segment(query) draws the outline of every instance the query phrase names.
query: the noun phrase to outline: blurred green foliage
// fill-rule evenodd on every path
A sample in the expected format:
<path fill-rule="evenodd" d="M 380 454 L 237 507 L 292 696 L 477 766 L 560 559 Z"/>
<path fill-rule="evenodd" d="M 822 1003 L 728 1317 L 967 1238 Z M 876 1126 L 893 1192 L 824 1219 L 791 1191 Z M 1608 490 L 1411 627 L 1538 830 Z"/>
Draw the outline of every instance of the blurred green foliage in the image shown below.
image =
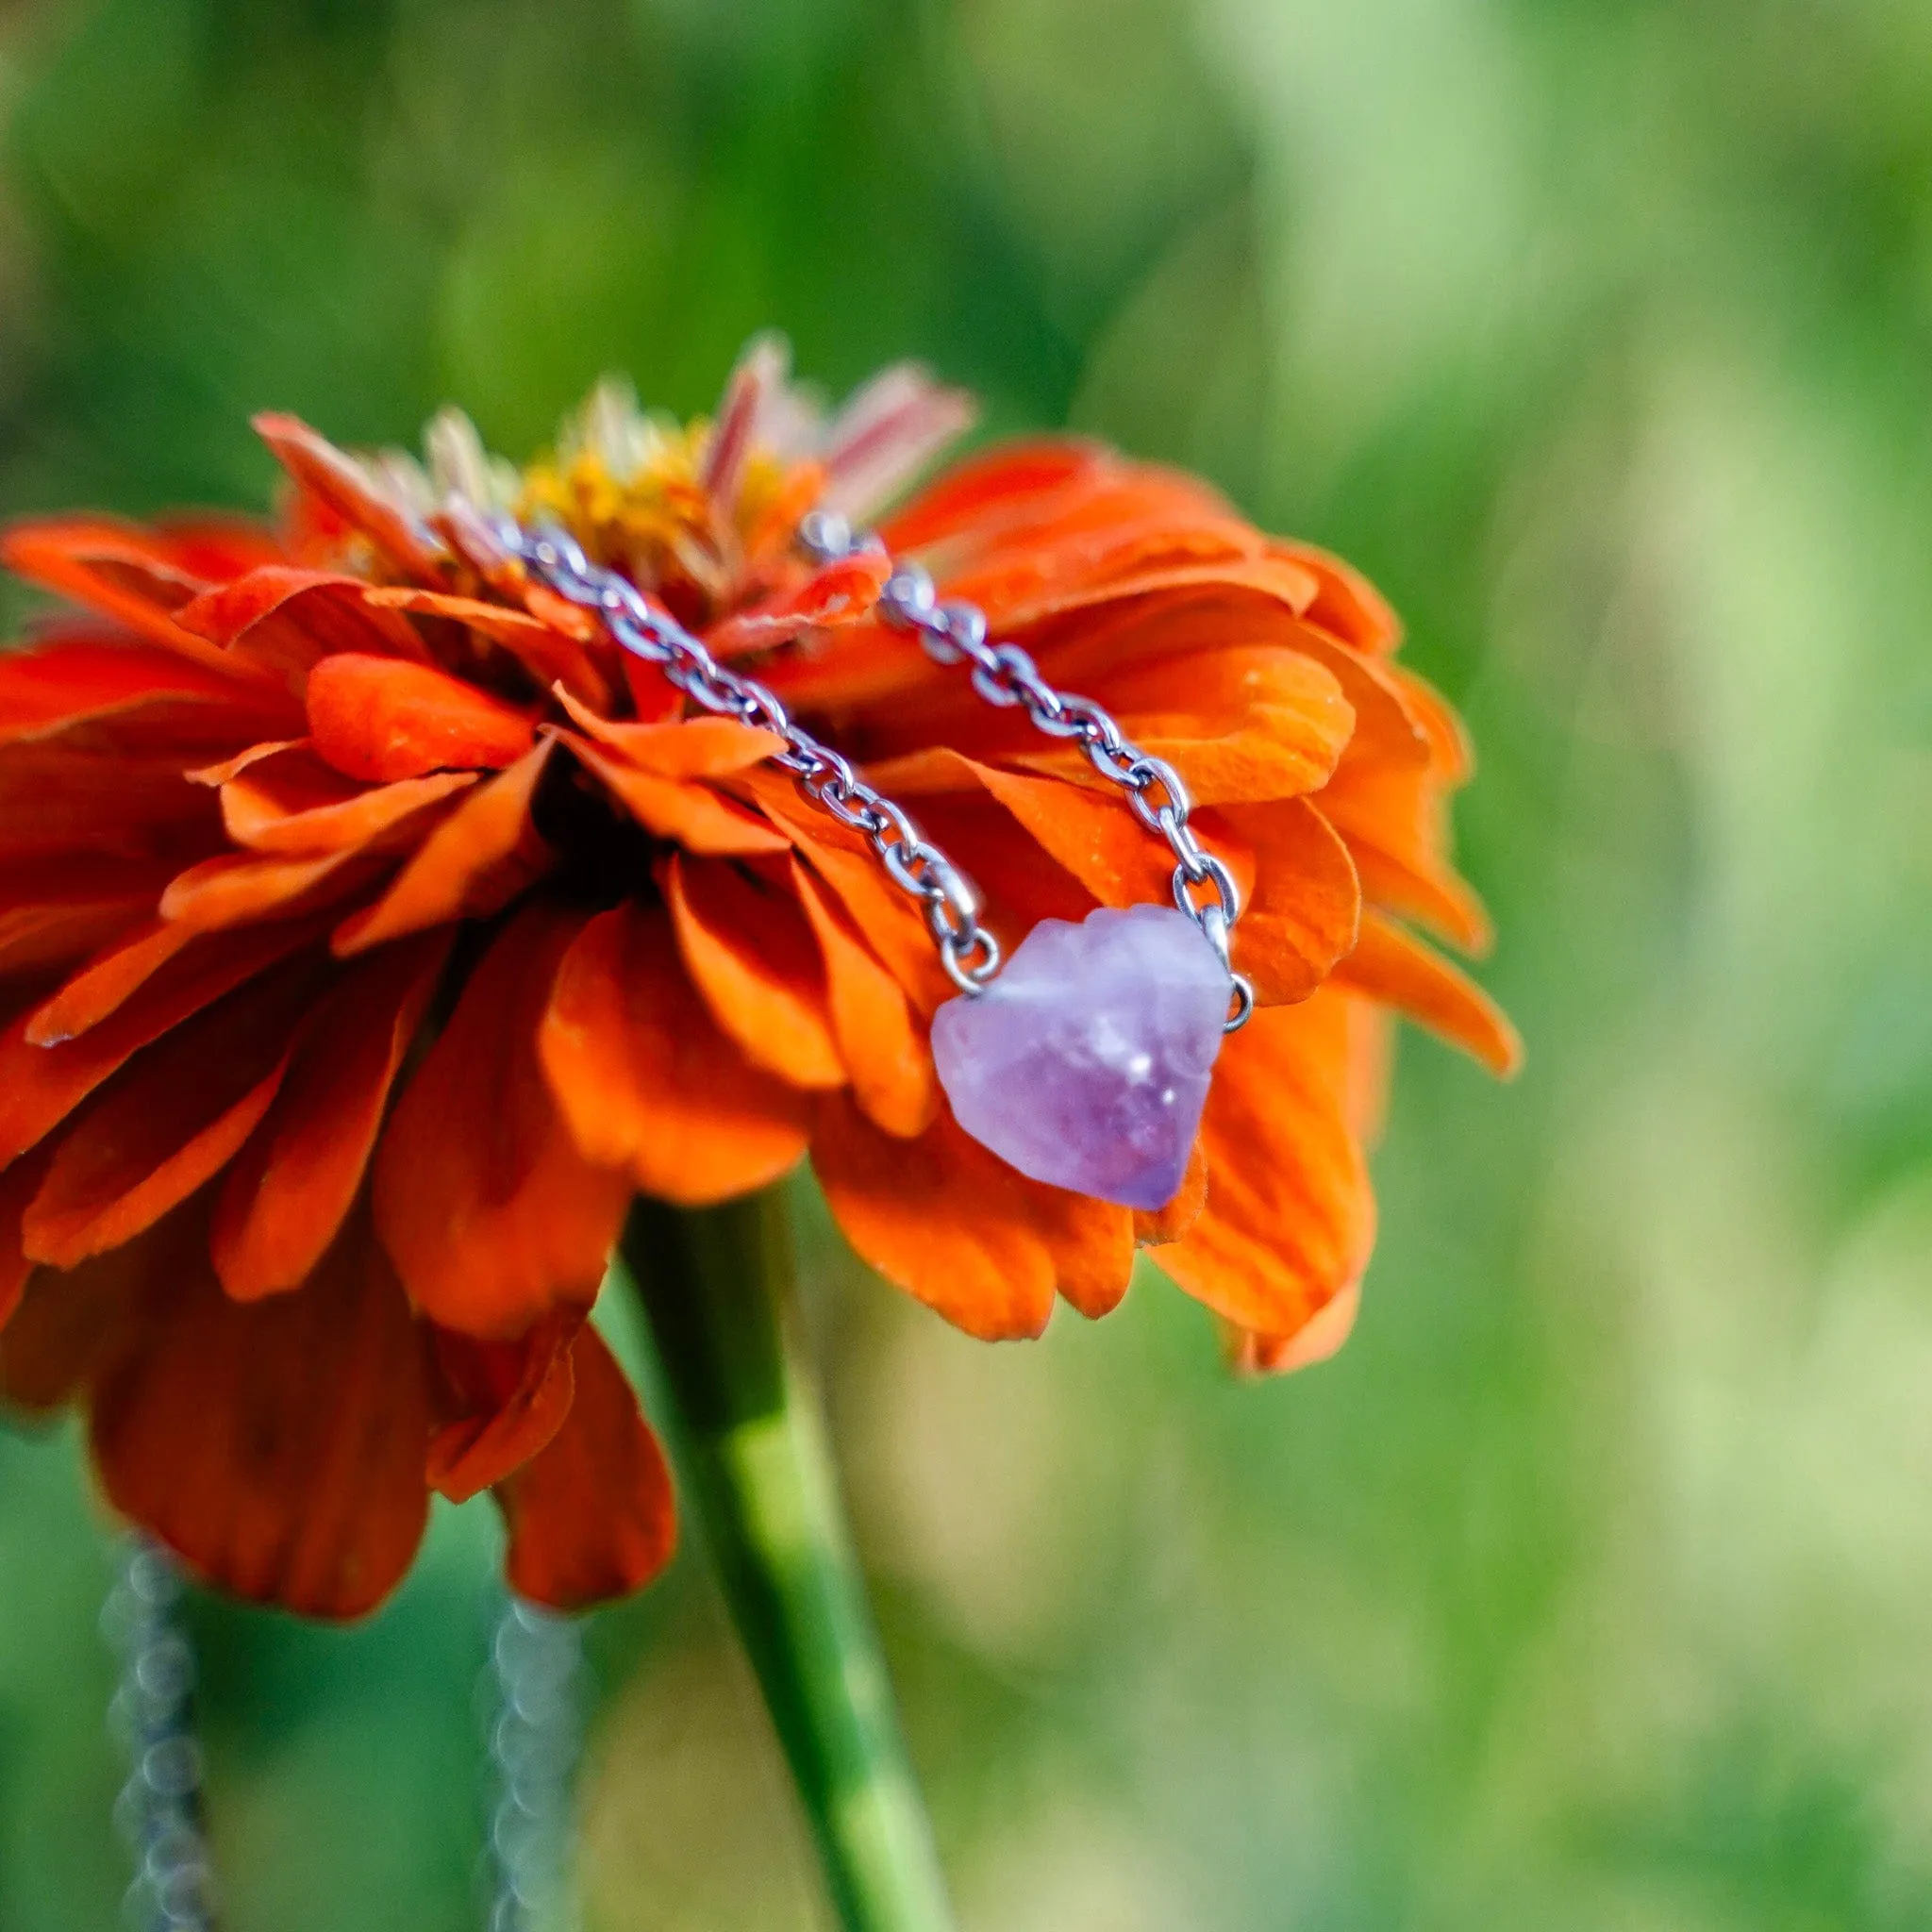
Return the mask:
<path fill-rule="evenodd" d="M 981 391 L 992 428 L 1072 422 L 1212 475 L 1261 522 L 1329 543 L 1370 570 L 1410 621 L 1412 659 L 1465 707 L 1484 765 L 1459 813 L 1465 858 L 1504 934 L 1490 977 L 1529 1036 L 1530 1071 L 1509 1091 L 1411 1038 L 1378 1168 L 1386 1226 L 1357 1337 L 1338 1361 L 1278 1386 L 1228 1385 L 1204 1319 L 1151 1274 L 1114 1321 L 985 1351 L 857 1276 L 821 1226 L 812 1277 L 841 1441 L 911 1729 L 968 1924 L 984 1932 L 1561 1927 L 1567 1932 L 1888 1932 L 1932 1924 L 1932 11 L 1908 0 L 742 0 L 18 1 L 0 14 L 0 508 L 261 502 L 271 475 L 245 419 L 274 405 L 350 441 L 402 441 L 446 397 L 519 454 L 607 367 L 680 411 L 708 404 L 741 338 L 777 325 L 830 390 L 910 353 Z M 350 1633 L 200 1605 L 213 1817 L 238 1932 L 436 1932 L 476 1924 L 475 1708 L 493 1529 L 451 1511 L 401 1599 Z M 812 1926 L 812 1885 L 760 1717 L 694 1555 L 660 1589 L 592 1626 L 601 1713 L 585 1786 L 585 1874 L 592 1932 Z M 110 1924 L 121 1881 L 96 1608 L 108 1551 L 70 1437 L 0 1440 L 0 1927 L 58 1932 Z"/>

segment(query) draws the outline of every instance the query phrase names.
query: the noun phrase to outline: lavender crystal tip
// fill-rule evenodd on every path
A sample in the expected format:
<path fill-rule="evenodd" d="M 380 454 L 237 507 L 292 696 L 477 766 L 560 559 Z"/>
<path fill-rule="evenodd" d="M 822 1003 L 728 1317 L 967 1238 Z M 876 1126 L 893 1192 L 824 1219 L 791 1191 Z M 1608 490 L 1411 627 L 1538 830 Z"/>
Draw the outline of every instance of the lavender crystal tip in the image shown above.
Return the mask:
<path fill-rule="evenodd" d="M 1032 1179 L 1143 1210 L 1162 1208 L 1179 1191 L 1208 1091 L 1229 1006 L 1229 973 L 1197 925 L 1174 908 L 1143 905 L 1093 911 L 1079 924 L 1046 919 L 1030 932 L 986 991 L 947 1001 L 933 1017 L 932 1044 L 939 1077 L 963 1130 Z"/>

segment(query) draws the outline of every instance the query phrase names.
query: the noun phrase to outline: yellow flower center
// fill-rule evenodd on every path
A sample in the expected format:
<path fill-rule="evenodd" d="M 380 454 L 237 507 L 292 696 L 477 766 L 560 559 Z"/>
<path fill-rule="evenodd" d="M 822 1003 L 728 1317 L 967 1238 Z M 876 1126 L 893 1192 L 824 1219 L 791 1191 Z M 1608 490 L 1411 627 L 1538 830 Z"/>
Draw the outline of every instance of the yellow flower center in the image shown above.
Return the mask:
<path fill-rule="evenodd" d="M 690 585 L 711 606 L 727 598 L 763 524 L 787 491 L 795 468 L 767 450 L 755 449 L 744 459 L 724 501 L 715 499 L 704 477 L 714 429 L 703 417 L 682 427 L 651 418 L 632 418 L 622 436 L 577 436 L 526 467 L 515 508 L 521 519 L 552 519 L 569 528 L 594 561 L 624 571 L 646 588 L 672 591 Z"/>

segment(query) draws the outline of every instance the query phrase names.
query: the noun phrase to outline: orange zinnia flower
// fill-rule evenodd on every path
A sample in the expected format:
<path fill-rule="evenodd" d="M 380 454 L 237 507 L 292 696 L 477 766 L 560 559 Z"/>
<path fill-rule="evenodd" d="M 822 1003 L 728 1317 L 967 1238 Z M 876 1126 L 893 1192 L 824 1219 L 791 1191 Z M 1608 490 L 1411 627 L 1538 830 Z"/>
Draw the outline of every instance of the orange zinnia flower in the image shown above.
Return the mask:
<path fill-rule="evenodd" d="M 679 430 L 602 389 L 544 463 L 518 475 L 453 414 L 431 426 L 428 462 L 353 459 L 288 417 L 258 424 L 293 486 L 280 526 L 62 519 L 15 527 L 6 561 L 73 605 L 0 665 L 0 1393 L 30 1408 L 81 1401 L 108 1499 L 229 1591 L 327 1616 L 370 1608 L 407 1570 L 434 1489 L 458 1499 L 492 1487 L 508 1518 L 512 1585 L 561 1607 L 637 1587 L 666 1558 L 674 1520 L 663 1461 L 623 1375 L 586 1319 L 632 1191 L 694 1207 L 765 1186 L 808 1153 L 835 1218 L 867 1261 L 974 1336 L 1035 1335 L 1060 1295 L 1096 1317 L 1122 1298 L 1138 1244 L 1227 1323 L 1249 1366 L 1290 1366 L 1340 1341 L 1373 1237 L 1362 1146 L 1391 1008 L 1405 1009 L 1504 1070 L 1516 1047 L 1491 1003 L 1400 922 L 1479 946 L 1483 915 L 1444 860 L 1443 801 L 1468 767 L 1455 717 L 1390 657 L 1397 628 L 1372 590 L 1329 557 L 1257 534 L 1200 482 L 1069 439 L 1002 447 L 959 465 L 889 519 L 882 535 L 1184 774 L 1246 895 L 1234 955 L 1261 1008 L 1225 1046 L 1183 1195 L 1151 1217 L 1026 1181 L 963 1136 L 941 1103 L 925 1030 L 948 986 L 916 908 L 769 761 L 769 734 L 703 716 L 555 595 L 491 558 L 479 509 L 556 517 L 868 771 L 975 880 L 1008 946 L 1041 919 L 1166 896 L 1165 857 L 1072 747 L 1045 742 L 874 619 L 878 558 L 812 566 L 793 539 L 814 503 L 863 514 L 964 425 L 958 397 L 894 371 L 821 423 L 759 344 L 737 373 L 715 425 Z"/>

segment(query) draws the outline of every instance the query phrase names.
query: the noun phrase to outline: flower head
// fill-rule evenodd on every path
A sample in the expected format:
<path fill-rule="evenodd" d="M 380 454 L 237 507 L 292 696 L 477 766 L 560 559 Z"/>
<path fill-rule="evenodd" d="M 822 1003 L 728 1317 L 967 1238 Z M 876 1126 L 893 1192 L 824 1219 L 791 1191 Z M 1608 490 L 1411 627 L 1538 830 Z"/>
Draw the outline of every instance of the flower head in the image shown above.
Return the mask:
<path fill-rule="evenodd" d="M 325 1615 L 375 1604 L 408 1568 L 431 1492 L 498 1495 L 517 1589 L 562 1606 L 637 1587 L 669 1554 L 673 1519 L 665 1466 L 622 1373 L 586 1319 L 632 1192 L 695 1207 L 760 1188 L 808 1155 L 839 1224 L 875 1268 L 976 1336 L 1037 1334 L 1059 1296 L 1098 1316 L 1123 1295 L 1138 1245 L 1224 1320 L 1248 1367 L 1289 1367 L 1340 1343 L 1373 1236 L 1362 1143 L 1379 1094 L 1391 1011 L 1406 1010 L 1503 1070 L 1516 1054 L 1507 1022 L 1410 924 L 1480 947 L 1483 915 L 1444 858 L 1443 802 L 1468 767 L 1454 715 L 1391 658 L 1396 626 L 1371 589 L 1330 557 L 1257 533 L 1200 482 L 1068 439 L 1001 447 L 955 467 L 884 522 L 882 535 L 1184 774 L 1246 898 L 1234 953 L 1261 1009 L 1224 1050 L 1183 1194 L 1151 1216 L 1025 1181 L 959 1132 L 936 1088 L 926 1027 L 950 989 L 917 910 L 771 760 L 771 734 L 706 716 L 494 546 L 488 511 L 554 517 L 868 771 L 975 880 L 1008 946 L 1041 919 L 1165 896 L 1161 852 L 1071 748 L 1044 742 L 876 620 L 877 556 L 814 565 L 794 539 L 813 505 L 863 516 L 898 492 L 966 423 L 964 402 L 909 369 L 889 372 L 829 417 L 790 386 L 775 344 L 750 350 L 712 422 L 680 428 L 603 386 L 542 460 L 518 473 L 452 413 L 431 425 L 425 459 L 349 457 L 291 418 L 259 420 L 291 486 L 278 526 L 63 519 L 15 527 L 5 559 L 68 603 L 0 666 L 0 1394 L 32 1408 L 81 1402 L 108 1499 L 230 1591 Z"/>

